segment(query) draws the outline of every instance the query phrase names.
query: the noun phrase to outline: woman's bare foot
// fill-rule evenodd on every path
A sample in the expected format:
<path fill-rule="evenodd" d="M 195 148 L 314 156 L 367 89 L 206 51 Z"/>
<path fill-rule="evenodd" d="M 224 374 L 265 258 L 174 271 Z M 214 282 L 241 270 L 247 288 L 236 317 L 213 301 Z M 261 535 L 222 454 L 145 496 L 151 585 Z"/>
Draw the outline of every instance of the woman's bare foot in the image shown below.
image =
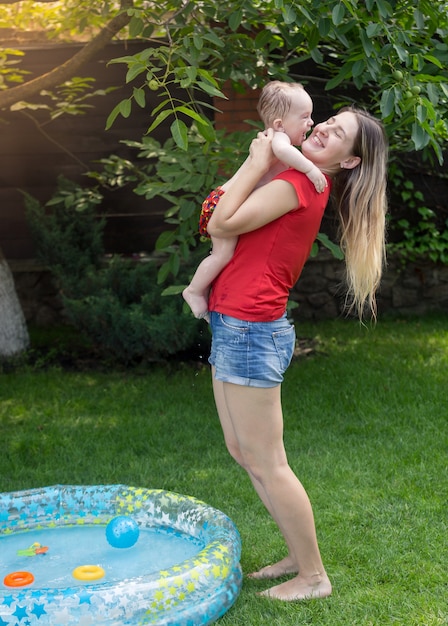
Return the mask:
<path fill-rule="evenodd" d="M 196 294 L 198 293 L 193 293 L 190 287 L 187 287 L 183 290 L 182 295 L 184 299 L 187 303 L 191 309 L 194 316 L 199 319 L 207 318 L 208 314 L 208 305 L 207 298 L 202 295 Z"/>
<path fill-rule="evenodd" d="M 304 579 L 299 575 L 292 579 L 264 591 L 258 594 L 260 596 L 283 601 L 298 601 L 319 598 L 324 598 L 330 596 L 332 591 L 332 587 L 329 578 L 325 574 L 316 576 L 311 579 Z"/>
<path fill-rule="evenodd" d="M 248 578 L 259 580 L 274 579 L 289 574 L 297 574 L 298 570 L 297 566 L 290 555 L 274 564 L 266 566 L 258 571 L 248 574 Z"/>

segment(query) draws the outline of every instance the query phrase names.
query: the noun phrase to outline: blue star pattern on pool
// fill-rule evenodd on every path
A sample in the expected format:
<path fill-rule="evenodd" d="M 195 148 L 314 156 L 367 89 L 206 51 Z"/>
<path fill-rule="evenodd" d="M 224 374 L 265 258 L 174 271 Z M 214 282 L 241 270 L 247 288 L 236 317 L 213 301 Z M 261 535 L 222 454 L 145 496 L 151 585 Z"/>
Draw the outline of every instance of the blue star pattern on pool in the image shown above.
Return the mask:
<path fill-rule="evenodd" d="M 194 556 L 163 570 L 117 581 L 97 580 L 81 585 L 62 588 L 38 588 L 38 580 L 28 586 L 12 589 L 4 585 L 0 592 L 0 626 L 98 626 L 102 624 L 113 626 L 156 624 L 160 626 L 197 626 L 210 624 L 223 615 L 234 603 L 240 591 L 242 578 L 240 564 L 241 543 L 238 532 L 232 521 L 221 512 L 194 498 L 171 492 L 118 485 L 94 486 L 55 486 L 20 492 L 0 494 L 0 554 L 2 536 L 64 526 L 105 525 L 115 516 L 131 516 L 141 529 L 158 529 L 174 536 L 182 534 L 191 536 L 199 547 Z M 1 580 L 9 573 L 3 570 L 0 556 Z"/>

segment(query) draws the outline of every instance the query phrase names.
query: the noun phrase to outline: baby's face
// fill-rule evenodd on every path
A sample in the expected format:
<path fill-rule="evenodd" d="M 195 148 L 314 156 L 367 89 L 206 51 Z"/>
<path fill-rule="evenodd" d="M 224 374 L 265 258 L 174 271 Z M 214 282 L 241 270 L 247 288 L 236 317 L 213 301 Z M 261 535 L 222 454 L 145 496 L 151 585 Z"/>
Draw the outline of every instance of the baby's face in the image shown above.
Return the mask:
<path fill-rule="evenodd" d="M 306 137 L 307 133 L 313 125 L 313 121 L 311 117 L 313 109 L 312 101 L 306 90 L 298 90 L 292 93 L 291 102 L 291 106 L 289 111 L 282 119 L 283 130 L 289 137 L 292 144 L 296 146 L 300 146 Z"/>

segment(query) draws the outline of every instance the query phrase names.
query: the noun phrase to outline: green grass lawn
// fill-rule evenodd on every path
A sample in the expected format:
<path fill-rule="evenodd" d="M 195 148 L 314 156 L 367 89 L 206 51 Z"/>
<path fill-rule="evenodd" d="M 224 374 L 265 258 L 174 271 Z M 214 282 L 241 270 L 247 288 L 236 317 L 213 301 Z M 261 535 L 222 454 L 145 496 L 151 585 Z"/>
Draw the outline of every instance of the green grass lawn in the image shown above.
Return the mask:
<path fill-rule="evenodd" d="M 335 589 L 331 599 L 289 604 L 258 598 L 254 592 L 265 588 L 265 583 L 246 579 L 236 604 L 218 623 L 223 626 L 296 626 L 310 624 L 321 626 L 432 626 L 448 624 L 448 390 L 448 317 L 441 315 L 409 320 L 380 320 L 375 328 L 363 328 L 356 322 L 343 320 L 299 325 L 298 336 L 315 340 L 316 352 L 296 359 L 288 371 L 283 388 L 286 445 L 292 467 L 306 487 L 313 503 L 322 555 Z M 248 480 L 226 453 L 213 403 L 208 367 L 180 364 L 146 370 L 65 372 L 55 367 L 45 370 L 20 369 L 0 376 L 0 420 L 2 451 L 0 458 L 0 492 L 57 484 L 90 484 L 119 483 L 170 490 L 197 497 L 227 513 L 237 525 L 243 540 L 242 566 L 245 573 L 284 556 L 282 540 L 251 488 Z"/>

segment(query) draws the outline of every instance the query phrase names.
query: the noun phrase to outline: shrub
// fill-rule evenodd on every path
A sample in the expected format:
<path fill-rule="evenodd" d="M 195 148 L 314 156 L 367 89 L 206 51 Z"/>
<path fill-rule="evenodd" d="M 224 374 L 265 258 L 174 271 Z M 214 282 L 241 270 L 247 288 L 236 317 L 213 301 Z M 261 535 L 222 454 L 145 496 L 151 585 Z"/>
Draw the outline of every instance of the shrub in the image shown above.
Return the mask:
<path fill-rule="evenodd" d="M 95 189 L 85 189 L 61 176 L 58 180 L 57 190 L 53 197 L 44 205 L 24 191 L 27 218 L 36 246 L 38 258 L 49 267 L 56 277 L 64 283 L 68 280 L 76 282 L 90 268 L 98 268 L 104 253 L 103 241 L 104 221 L 97 217 L 96 207 L 102 200 L 102 195 Z"/>
<path fill-rule="evenodd" d="M 182 315 L 182 298 L 166 298 L 161 295 L 162 287 L 157 284 L 157 268 L 155 263 L 140 263 L 114 256 L 99 272 L 88 272 L 78 284 L 78 293 L 63 294 L 64 305 L 73 324 L 84 333 L 107 355 L 127 363 L 138 360 L 156 360 L 168 357 L 187 350 L 194 345 L 198 332 L 198 322 L 191 317 Z"/>
<path fill-rule="evenodd" d="M 67 315 L 75 327 L 91 340 L 100 354 L 124 363 L 159 360 L 187 351 L 198 342 L 200 323 L 191 316 L 182 315 L 182 298 L 161 297 L 162 288 L 157 282 L 158 267 L 155 261 L 141 262 L 117 257 L 106 258 L 103 253 L 103 239 L 104 221 L 98 219 L 95 209 L 102 195 L 96 190 L 83 189 L 74 183 L 60 178 L 57 192 L 44 207 L 34 198 L 25 193 L 27 216 L 35 238 L 39 259 L 46 264 L 57 279 Z"/>
<path fill-rule="evenodd" d="M 436 212 L 426 205 L 424 194 L 419 190 L 411 179 L 407 178 L 408 174 L 393 163 L 390 169 L 390 189 L 394 195 L 396 214 L 390 224 L 391 235 L 393 239 L 388 245 L 389 252 L 397 254 L 403 265 L 412 262 L 428 259 L 435 263 L 448 264 L 448 220 L 446 216 L 446 209 L 441 208 Z"/>

